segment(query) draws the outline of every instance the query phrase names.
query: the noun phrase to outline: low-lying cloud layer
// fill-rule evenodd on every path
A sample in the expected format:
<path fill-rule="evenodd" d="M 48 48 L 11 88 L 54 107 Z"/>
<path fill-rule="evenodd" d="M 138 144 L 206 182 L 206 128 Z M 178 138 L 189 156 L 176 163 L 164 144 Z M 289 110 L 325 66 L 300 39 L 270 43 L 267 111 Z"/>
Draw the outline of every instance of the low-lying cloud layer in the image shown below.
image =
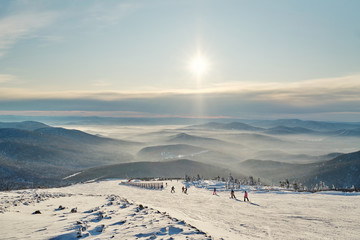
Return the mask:
<path fill-rule="evenodd" d="M 167 116 L 206 117 L 222 116 L 235 118 L 242 117 L 258 117 L 263 118 L 280 116 L 303 117 L 315 116 L 319 118 L 323 117 L 330 120 L 357 120 L 360 115 L 360 75 L 327 79 L 321 79 L 289 83 L 231 83 L 200 90 L 176 90 L 152 92 L 137 92 L 129 93 L 112 91 L 106 92 L 78 92 L 74 91 L 60 92 L 40 92 L 33 90 L 9 88 L 0 90 L 0 106 L 2 110 L 1 114 L 19 111 L 30 111 L 53 114 L 58 111 L 58 114 L 71 115 L 82 115 L 133 116 Z"/>

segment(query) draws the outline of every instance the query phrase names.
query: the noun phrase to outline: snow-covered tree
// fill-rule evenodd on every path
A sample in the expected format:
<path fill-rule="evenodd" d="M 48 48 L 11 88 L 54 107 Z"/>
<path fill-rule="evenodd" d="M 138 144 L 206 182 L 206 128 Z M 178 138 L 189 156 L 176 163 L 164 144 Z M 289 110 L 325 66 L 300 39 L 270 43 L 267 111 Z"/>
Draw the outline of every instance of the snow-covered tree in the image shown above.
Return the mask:
<path fill-rule="evenodd" d="M 288 179 L 285 180 L 286 188 L 289 189 L 290 187 L 290 183 Z"/>
<path fill-rule="evenodd" d="M 293 183 L 292 184 L 292 185 L 294 189 L 294 191 L 298 191 L 299 189 L 298 183 L 297 183 L 295 179 Z"/>
<path fill-rule="evenodd" d="M 254 180 L 253 176 L 249 176 L 249 185 L 254 185 Z"/>
<path fill-rule="evenodd" d="M 201 180 L 201 178 L 199 174 L 197 174 L 197 178 L 196 179 L 197 181 Z"/>

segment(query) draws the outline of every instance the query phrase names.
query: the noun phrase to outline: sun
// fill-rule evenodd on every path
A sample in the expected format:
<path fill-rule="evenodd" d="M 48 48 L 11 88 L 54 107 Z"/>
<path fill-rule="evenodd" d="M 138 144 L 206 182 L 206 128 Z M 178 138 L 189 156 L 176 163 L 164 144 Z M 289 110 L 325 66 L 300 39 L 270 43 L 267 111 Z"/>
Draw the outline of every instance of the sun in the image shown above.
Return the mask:
<path fill-rule="evenodd" d="M 199 54 L 193 58 L 190 63 L 190 68 L 193 73 L 198 77 L 200 77 L 204 75 L 208 70 L 208 63 L 206 59 L 201 55 Z"/>

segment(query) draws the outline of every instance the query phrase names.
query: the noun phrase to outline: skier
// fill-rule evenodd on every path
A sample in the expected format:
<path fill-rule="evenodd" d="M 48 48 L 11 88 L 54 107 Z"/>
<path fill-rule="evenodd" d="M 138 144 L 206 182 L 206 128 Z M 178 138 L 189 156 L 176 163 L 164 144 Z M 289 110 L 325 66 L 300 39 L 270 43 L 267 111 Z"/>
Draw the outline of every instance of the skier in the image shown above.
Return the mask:
<path fill-rule="evenodd" d="M 232 198 L 236 199 L 233 188 L 231 191 L 231 199 L 234 199 Z"/>
<path fill-rule="evenodd" d="M 217 195 L 216 192 L 216 188 L 214 188 L 213 195 Z"/>
<path fill-rule="evenodd" d="M 244 202 L 247 200 L 249 203 L 248 195 L 247 191 L 245 191 L 244 196 Z"/>
<path fill-rule="evenodd" d="M 171 193 L 175 193 L 175 189 L 173 185 L 171 188 Z"/>

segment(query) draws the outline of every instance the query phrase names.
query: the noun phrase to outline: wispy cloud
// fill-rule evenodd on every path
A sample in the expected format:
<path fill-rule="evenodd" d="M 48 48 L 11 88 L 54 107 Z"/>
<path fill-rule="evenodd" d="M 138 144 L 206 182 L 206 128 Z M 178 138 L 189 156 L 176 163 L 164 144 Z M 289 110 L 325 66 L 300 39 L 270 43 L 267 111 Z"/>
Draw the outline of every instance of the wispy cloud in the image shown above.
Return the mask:
<path fill-rule="evenodd" d="M 92 86 L 97 87 L 109 87 L 111 85 L 109 81 L 104 80 L 100 79 L 101 80 L 97 80 L 93 82 L 92 81 Z"/>
<path fill-rule="evenodd" d="M 13 75 L 7 74 L 0 74 L 0 83 L 2 83 L 11 82 L 15 80 L 17 78 Z"/>
<path fill-rule="evenodd" d="M 38 111 L 13 111 L 9 110 L 11 111 L 0 111 L 0 115 L 12 115 L 33 116 L 84 116 L 82 117 L 90 116 L 98 116 L 100 115 L 104 117 L 135 117 L 133 116 L 141 117 L 145 117 L 144 113 L 140 112 L 122 111 Z"/>
<path fill-rule="evenodd" d="M 110 2 L 111 6 L 109 6 L 109 2 L 100 1 L 95 3 L 88 8 L 85 13 L 86 14 L 84 20 L 86 22 L 95 21 L 101 24 L 102 25 L 112 25 L 118 23 L 119 20 L 127 16 L 137 9 L 140 6 L 139 3 L 131 2 L 118 2 L 120 1 Z"/>
<path fill-rule="evenodd" d="M 145 112 L 123 111 L 0 111 L 0 115 L 30 116 L 70 116 L 91 117 L 95 116 L 108 117 L 120 117 L 143 118 L 193 118 L 216 119 L 227 119 L 232 118 L 227 116 L 202 116 L 196 117 L 198 116 L 177 115 L 159 114 L 155 115 L 150 113 Z"/>
<path fill-rule="evenodd" d="M 229 83 L 217 85 L 213 92 L 226 93 L 224 92 L 247 96 L 250 100 L 259 101 L 288 102 L 286 104 L 302 106 L 327 104 L 332 102 L 355 101 L 360 101 L 360 75 L 353 75 L 344 77 L 321 79 L 317 79 L 297 82 L 293 82 L 254 83 L 245 82 L 241 83 Z"/>
<path fill-rule="evenodd" d="M 0 19 L 0 57 L 4 55 L 7 49 L 11 48 L 16 42 L 22 39 L 27 38 L 33 37 L 35 35 L 31 35 L 37 30 L 43 28 L 51 24 L 58 14 L 54 12 L 21 12 Z"/>

